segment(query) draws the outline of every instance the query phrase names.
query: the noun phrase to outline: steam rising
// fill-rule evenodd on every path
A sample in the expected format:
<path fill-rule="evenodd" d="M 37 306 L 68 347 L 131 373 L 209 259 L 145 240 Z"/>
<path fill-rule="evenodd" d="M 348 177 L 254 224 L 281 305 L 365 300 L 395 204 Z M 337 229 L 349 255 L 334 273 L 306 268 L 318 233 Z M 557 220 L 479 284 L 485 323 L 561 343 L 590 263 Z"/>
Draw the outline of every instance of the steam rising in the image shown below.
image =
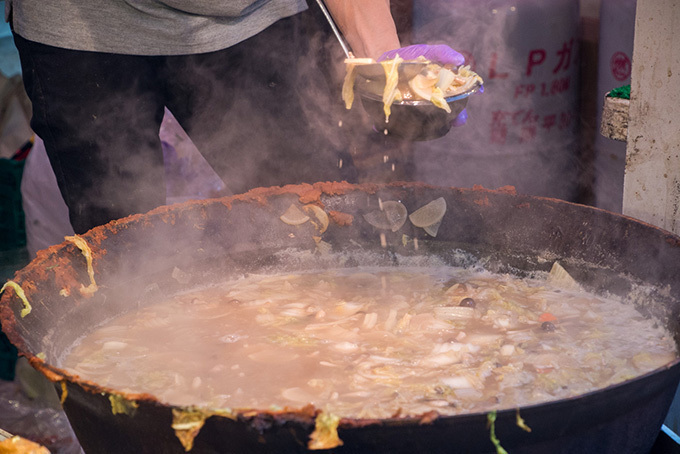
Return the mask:
<path fill-rule="evenodd" d="M 452 2 L 440 0 L 414 2 L 416 42 L 445 43 L 467 55 L 467 63 L 485 79 L 485 94 L 469 98 L 468 110 L 469 117 L 466 125 L 451 130 L 447 136 L 434 141 L 414 144 L 414 160 L 417 166 L 416 179 L 439 185 L 467 187 L 477 184 L 492 188 L 513 184 L 520 193 L 555 197 L 570 200 L 574 198 L 578 175 L 577 107 L 578 71 L 578 6 L 573 2 L 563 1 L 547 3 L 534 0 L 523 0 L 512 2 L 495 0 Z M 556 93 L 550 93 L 552 82 L 568 79 L 568 86 L 560 85 Z M 548 129 L 542 126 L 550 122 L 551 115 L 555 115 L 555 124 Z M 530 60 L 534 63 L 528 76 Z"/>
<path fill-rule="evenodd" d="M 99 160 L 94 168 L 55 167 L 57 175 L 67 172 L 76 185 L 61 190 L 70 208 L 76 233 L 82 233 L 92 227 L 132 213 L 143 213 L 166 202 L 164 180 L 167 176 L 169 202 L 244 192 L 255 187 L 333 180 L 357 181 L 348 143 L 372 132 L 364 127 L 353 128 L 340 99 L 342 57 L 323 20 L 314 9 L 288 19 L 280 20 L 262 33 L 223 51 L 196 55 L 162 58 L 131 69 L 129 78 L 106 80 L 105 98 L 92 99 L 81 96 L 77 111 L 64 113 L 70 123 L 64 130 L 77 130 L 82 142 L 69 137 L 71 153 L 77 153 L 82 160 L 99 153 Z M 165 115 L 163 146 L 158 135 L 165 106 L 173 116 Z M 48 150 L 54 145 L 47 141 Z"/>
<path fill-rule="evenodd" d="M 486 80 L 486 93 L 470 97 L 468 124 L 455 128 L 442 139 L 419 143 L 400 141 L 375 130 L 360 105 L 347 112 L 339 96 L 344 70 L 342 51 L 316 7 L 292 19 L 280 20 L 266 31 L 227 51 L 169 59 L 166 65 L 155 69 L 167 95 L 165 104 L 174 117 L 166 116 L 160 140 L 154 130 L 140 127 L 150 123 L 160 127 L 163 112 L 148 106 L 158 106 L 157 99 L 140 99 L 128 107 L 114 100 L 108 116 L 125 119 L 130 126 L 126 134 L 97 127 L 111 148 L 133 152 L 114 155 L 80 192 L 90 196 L 88 203 L 71 203 L 76 206 L 120 204 L 122 215 L 146 211 L 165 202 L 162 183 L 167 176 L 168 202 L 243 192 L 255 187 L 332 180 L 384 182 L 398 180 L 418 180 L 439 185 L 467 187 L 477 184 L 492 188 L 514 184 L 519 192 L 572 199 L 578 173 L 575 126 L 577 119 L 572 117 L 562 130 L 535 128 L 534 132 L 517 118 L 544 119 L 547 114 L 575 113 L 578 63 L 575 44 L 558 75 L 570 78 L 571 87 L 544 99 L 517 89 L 536 80 L 549 80 L 563 43 L 572 39 L 579 12 L 570 0 L 560 0 L 552 8 L 537 0 L 504 1 L 455 2 L 436 0 L 414 2 L 414 42 L 446 43 L 468 55 L 468 62 Z M 528 50 L 544 45 L 547 62 L 533 66 L 531 78 L 526 76 Z M 492 119 L 511 113 L 501 128 L 491 128 Z M 144 88 L 142 81 L 129 87 L 130 95 Z M 190 142 L 177 123 L 189 134 Z"/>

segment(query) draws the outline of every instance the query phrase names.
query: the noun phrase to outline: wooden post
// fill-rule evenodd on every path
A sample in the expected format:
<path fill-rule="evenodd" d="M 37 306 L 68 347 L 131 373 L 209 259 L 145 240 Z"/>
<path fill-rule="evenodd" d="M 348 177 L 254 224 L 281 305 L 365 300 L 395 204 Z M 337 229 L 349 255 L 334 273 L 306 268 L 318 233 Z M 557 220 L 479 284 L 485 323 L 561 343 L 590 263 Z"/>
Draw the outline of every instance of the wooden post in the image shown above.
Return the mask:
<path fill-rule="evenodd" d="M 680 235 L 680 0 L 638 0 L 637 6 L 627 145 L 626 170 L 624 182 L 623 213 Z"/>

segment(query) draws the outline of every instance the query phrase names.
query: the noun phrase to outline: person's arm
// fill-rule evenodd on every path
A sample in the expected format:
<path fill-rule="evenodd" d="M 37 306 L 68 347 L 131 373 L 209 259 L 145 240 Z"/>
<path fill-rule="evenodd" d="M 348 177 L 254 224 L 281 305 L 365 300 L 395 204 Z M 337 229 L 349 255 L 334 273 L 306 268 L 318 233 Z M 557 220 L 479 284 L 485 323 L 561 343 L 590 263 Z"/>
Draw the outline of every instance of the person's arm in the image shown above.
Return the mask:
<path fill-rule="evenodd" d="M 324 0 L 335 21 L 345 37 L 355 57 L 370 57 L 376 59 L 387 51 L 399 48 L 400 44 L 394 21 L 391 15 L 389 0 Z"/>

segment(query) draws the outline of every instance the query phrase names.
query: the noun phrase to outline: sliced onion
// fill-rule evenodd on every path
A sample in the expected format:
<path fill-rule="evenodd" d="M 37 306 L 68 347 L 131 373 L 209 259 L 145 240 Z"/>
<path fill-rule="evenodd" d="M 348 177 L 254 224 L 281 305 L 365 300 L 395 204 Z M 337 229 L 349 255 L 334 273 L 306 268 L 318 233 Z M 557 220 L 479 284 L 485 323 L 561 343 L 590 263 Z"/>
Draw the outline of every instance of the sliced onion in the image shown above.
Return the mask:
<path fill-rule="evenodd" d="M 344 342 L 335 343 L 332 347 L 334 349 L 342 353 L 351 353 L 356 351 L 360 348 L 359 347 L 356 343 L 344 341 Z"/>
<path fill-rule="evenodd" d="M 366 313 L 364 319 L 363 323 L 363 327 L 367 329 L 372 329 L 377 323 L 378 318 L 378 314 L 376 312 L 372 312 L 370 313 Z"/>
<path fill-rule="evenodd" d="M 280 216 L 280 219 L 285 223 L 291 225 L 300 225 L 308 221 L 310 218 L 306 215 L 295 205 L 291 204 L 285 213 Z"/>
<path fill-rule="evenodd" d="M 431 368 L 436 367 L 442 367 L 461 362 L 463 356 L 459 353 L 454 351 L 446 352 L 428 356 L 422 359 L 419 363 L 422 367 L 427 367 Z"/>
<path fill-rule="evenodd" d="M 443 306 L 434 308 L 434 313 L 436 317 L 442 319 L 451 320 L 470 319 L 474 317 L 475 313 L 475 309 L 471 307 L 457 306 Z"/>
<path fill-rule="evenodd" d="M 438 79 L 436 85 L 443 92 L 447 92 L 448 87 L 452 84 L 456 76 L 450 69 L 442 68 L 439 72 Z"/>
<path fill-rule="evenodd" d="M 463 376 L 452 377 L 442 378 L 441 381 L 443 384 L 451 388 L 456 389 L 473 388 L 473 384 L 469 381 L 467 377 Z"/>
<path fill-rule="evenodd" d="M 502 335 L 498 334 L 481 334 L 471 333 L 466 336 L 465 341 L 470 344 L 481 345 L 487 345 L 498 341 L 502 339 Z"/>
<path fill-rule="evenodd" d="M 434 223 L 434 224 L 424 227 L 425 232 L 429 234 L 430 236 L 435 237 L 437 236 L 438 230 L 441 224 L 441 220 L 438 220 L 440 221 Z"/>
<path fill-rule="evenodd" d="M 423 228 L 425 227 L 432 226 L 441 221 L 447 209 L 446 200 L 442 197 L 441 197 L 430 202 L 409 215 L 409 219 L 414 226 Z"/>
<path fill-rule="evenodd" d="M 404 224 L 407 218 L 407 209 L 403 204 L 397 201 L 386 201 L 381 203 L 381 209 L 364 214 L 364 218 L 368 223 L 377 228 L 383 230 L 390 230 L 394 232 L 398 231 Z"/>
<path fill-rule="evenodd" d="M 418 98 L 425 100 L 430 100 L 433 88 L 435 87 L 438 81 L 438 76 L 431 71 L 428 71 L 424 74 L 419 74 L 412 78 L 408 83 L 411 90 Z"/>

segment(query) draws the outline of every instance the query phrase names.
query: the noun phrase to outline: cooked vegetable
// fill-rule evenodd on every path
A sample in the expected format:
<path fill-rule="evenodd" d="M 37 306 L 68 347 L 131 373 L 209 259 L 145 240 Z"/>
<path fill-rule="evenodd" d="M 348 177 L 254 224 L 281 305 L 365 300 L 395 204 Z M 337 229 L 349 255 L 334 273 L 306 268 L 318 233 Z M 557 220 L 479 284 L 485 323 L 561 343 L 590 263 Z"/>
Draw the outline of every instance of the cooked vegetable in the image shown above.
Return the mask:
<path fill-rule="evenodd" d="M 434 308 L 434 313 L 436 317 L 443 319 L 451 320 L 458 319 L 468 319 L 474 317 L 474 308 L 470 306 L 465 307 L 461 306 L 446 306 L 442 307 L 438 307 Z"/>
<path fill-rule="evenodd" d="M 138 406 L 137 402 L 133 400 L 129 400 L 123 396 L 114 394 L 110 394 L 108 397 L 111 405 L 111 410 L 113 415 L 120 414 L 125 414 L 129 416 L 133 416 Z"/>
<path fill-rule="evenodd" d="M 437 85 L 439 79 L 437 74 L 430 70 L 424 70 L 423 72 L 417 75 L 407 83 L 410 89 L 411 89 L 412 93 L 421 99 L 428 100 L 431 98 L 432 92 Z"/>
<path fill-rule="evenodd" d="M 431 237 L 436 237 L 440 225 L 443 217 L 446 211 L 446 202 L 444 198 L 440 197 L 421 207 L 409 215 L 409 219 L 414 226 L 423 228 Z"/>
<path fill-rule="evenodd" d="M 380 203 L 380 209 L 364 214 L 364 217 L 367 222 L 378 229 L 386 230 L 390 230 L 394 232 L 398 231 L 404 224 L 407 218 L 407 209 L 401 202 L 395 201 L 385 201 Z"/>
<path fill-rule="evenodd" d="M 319 222 L 311 221 L 319 231 L 320 234 L 323 234 L 327 229 L 329 225 L 329 218 L 325 211 L 320 207 L 313 204 L 309 204 L 302 207 L 305 212 L 313 217 Z"/>
<path fill-rule="evenodd" d="M 432 102 L 436 106 L 450 112 L 451 111 L 446 98 L 469 91 L 477 84 L 483 84 L 482 78 L 471 70 L 469 66 L 462 66 L 455 68 L 450 68 L 433 63 L 422 57 L 414 61 L 422 62 L 427 64 L 421 73 L 414 75 L 407 83 L 399 84 L 399 66 L 404 60 L 397 55 L 394 59 L 381 62 L 385 72 L 386 82 L 382 92 L 384 112 L 387 122 L 391 113 L 391 107 L 395 100 L 424 100 Z M 365 63 L 376 63 L 371 59 L 363 59 L 349 58 L 345 60 L 346 66 L 346 73 L 343 85 L 342 96 L 347 110 L 351 108 L 354 98 L 354 86 L 357 76 L 357 65 Z"/>
<path fill-rule="evenodd" d="M 47 448 L 27 439 L 17 436 L 14 436 L 0 441 L 0 454 L 50 454 L 50 452 Z"/>
<path fill-rule="evenodd" d="M 162 301 L 132 311 L 86 335 L 64 360 L 64 367 L 84 378 L 109 386 L 153 394 L 162 402 L 182 406 L 198 405 L 209 408 L 259 409 L 312 406 L 342 418 L 417 417 L 424 414 L 449 415 L 514 408 L 580 395 L 667 365 L 677 357 L 676 345 L 666 330 L 641 316 L 632 305 L 550 286 L 544 278 L 520 278 L 478 270 L 441 267 L 405 266 L 422 257 L 398 257 L 401 267 L 355 267 L 312 271 L 294 274 L 250 275 L 204 288 L 193 288 Z M 559 328 L 549 334 L 541 329 L 539 319 L 549 304 L 551 314 L 560 320 Z M 473 307 L 459 304 L 468 298 L 477 302 Z M 339 254 L 333 264 L 348 258 Z"/>
<path fill-rule="evenodd" d="M 508 454 L 508 452 L 501 446 L 500 442 L 495 433 L 495 423 L 497 416 L 497 411 L 492 411 L 487 414 L 487 418 L 490 435 L 490 439 L 492 443 L 496 449 L 497 454 Z"/>
<path fill-rule="evenodd" d="M 423 227 L 423 228 L 427 234 L 433 237 L 436 237 L 440 226 L 441 225 L 441 221 L 442 220 L 438 221 L 433 224 Z"/>
<path fill-rule="evenodd" d="M 395 99 L 401 99 L 401 94 L 397 87 L 399 79 L 399 70 L 398 72 L 399 65 L 403 60 L 398 55 L 395 59 L 382 62 L 382 65 L 385 71 L 386 82 L 383 94 L 383 105 L 386 123 L 389 122 L 389 118 L 391 113 L 391 107 Z"/>
<path fill-rule="evenodd" d="M 187 453 L 193 448 L 194 439 L 200 432 L 204 424 L 207 417 L 211 415 L 199 410 L 181 410 L 173 408 L 172 411 L 173 417 L 173 421 L 171 426 Z"/>
<path fill-rule="evenodd" d="M 436 87 L 445 92 L 454 82 L 456 75 L 453 71 L 444 67 L 440 69 L 436 84 Z"/>
<path fill-rule="evenodd" d="M 354 87 L 357 74 L 357 66 L 364 64 L 372 64 L 376 62 L 371 58 L 355 58 L 353 57 L 345 59 L 346 68 L 346 72 L 342 88 L 342 98 L 345 103 L 346 109 L 351 109 L 354 99 Z"/>
<path fill-rule="evenodd" d="M 582 288 L 575 279 L 564 269 L 560 263 L 554 262 L 549 274 L 548 278 L 548 282 L 552 285 L 568 290 L 578 291 Z"/>
<path fill-rule="evenodd" d="M 87 242 L 81 237 L 77 235 L 72 236 L 66 236 L 65 240 L 72 242 L 80 249 L 82 254 L 86 258 L 87 272 L 91 283 L 87 287 L 81 284 L 80 293 L 86 296 L 90 296 L 98 290 L 98 287 L 95 281 L 93 265 L 93 254 Z"/>
<path fill-rule="evenodd" d="M 316 417 L 315 424 L 315 429 L 311 435 L 308 444 L 308 448 L 312 450 L 316 450 L 331 449 L 343 445 L 343 441 L 339 438 L 337 429 L 340 421 L 340 417 L 329 413 L 322 412 Z"/>
<path fill-rule="evenodd" d="M 63 406 L 66 400 L 68 395 L 68 391 L 66 381 L 61 381 L 60 385 L 61 387 L 61 391 L 60 402 Z"/>
<path fill-rule="evenodd" d="M 23 308 L 20 313 L 20 316 L 23 318 L 31 312 L 32 308 L 29 302 L 26 297 L 25 293 L 19 284 L 13 281 L 9 280 L 1 287 L 0 292 L 1 295 L 4 292 L 6 288 L 12 288 L 17 296 L 21 300 L 23 304 Z"/>
<path fill-rule="evenodd" d="M 354 86 L 356 78 L 357 71 L 356 70 L 356 63 L 350 62 L 352 63 L 347 63 L 346 72 L 342 88 L 342 98 L 345 103 L 345 107 L 349 110 L 352 106 L 354 101 Z"/>
<path fill-rule="evenodd" d="M 526 423 L 520 414 L 520 410 L 518 408 L 516 411 L 516 423 L 518 427 L 527 432 L 532 432 L 532 430 Z"/>
<path fill-rule="evenodd" d="M 447 102 L 443 93 L 441 89 L 437 87 L 434 87 L 429 100 L 436 106 L 444 110 L 448 113 L 451 113 L 451 109 Z"/>
<path fill-rule="evenodd" d="M 280 216 L 280 219 L 285 223 L 291 225 L 299 225 L 303 224 L 311 219 L 299 209 L 295 204 L 291 204 L 288 208 L 285 213 Z"/>
<path fill-rule="evenodd" d="M 430 226 L 440 221 L 443 217 L 446 211 L 446 201 L 442 196 L 441 198 L 436 199 L 421 207 L 409 215 L 409 219 L 414 226 L 419 227 L 423 227 Z"/>

